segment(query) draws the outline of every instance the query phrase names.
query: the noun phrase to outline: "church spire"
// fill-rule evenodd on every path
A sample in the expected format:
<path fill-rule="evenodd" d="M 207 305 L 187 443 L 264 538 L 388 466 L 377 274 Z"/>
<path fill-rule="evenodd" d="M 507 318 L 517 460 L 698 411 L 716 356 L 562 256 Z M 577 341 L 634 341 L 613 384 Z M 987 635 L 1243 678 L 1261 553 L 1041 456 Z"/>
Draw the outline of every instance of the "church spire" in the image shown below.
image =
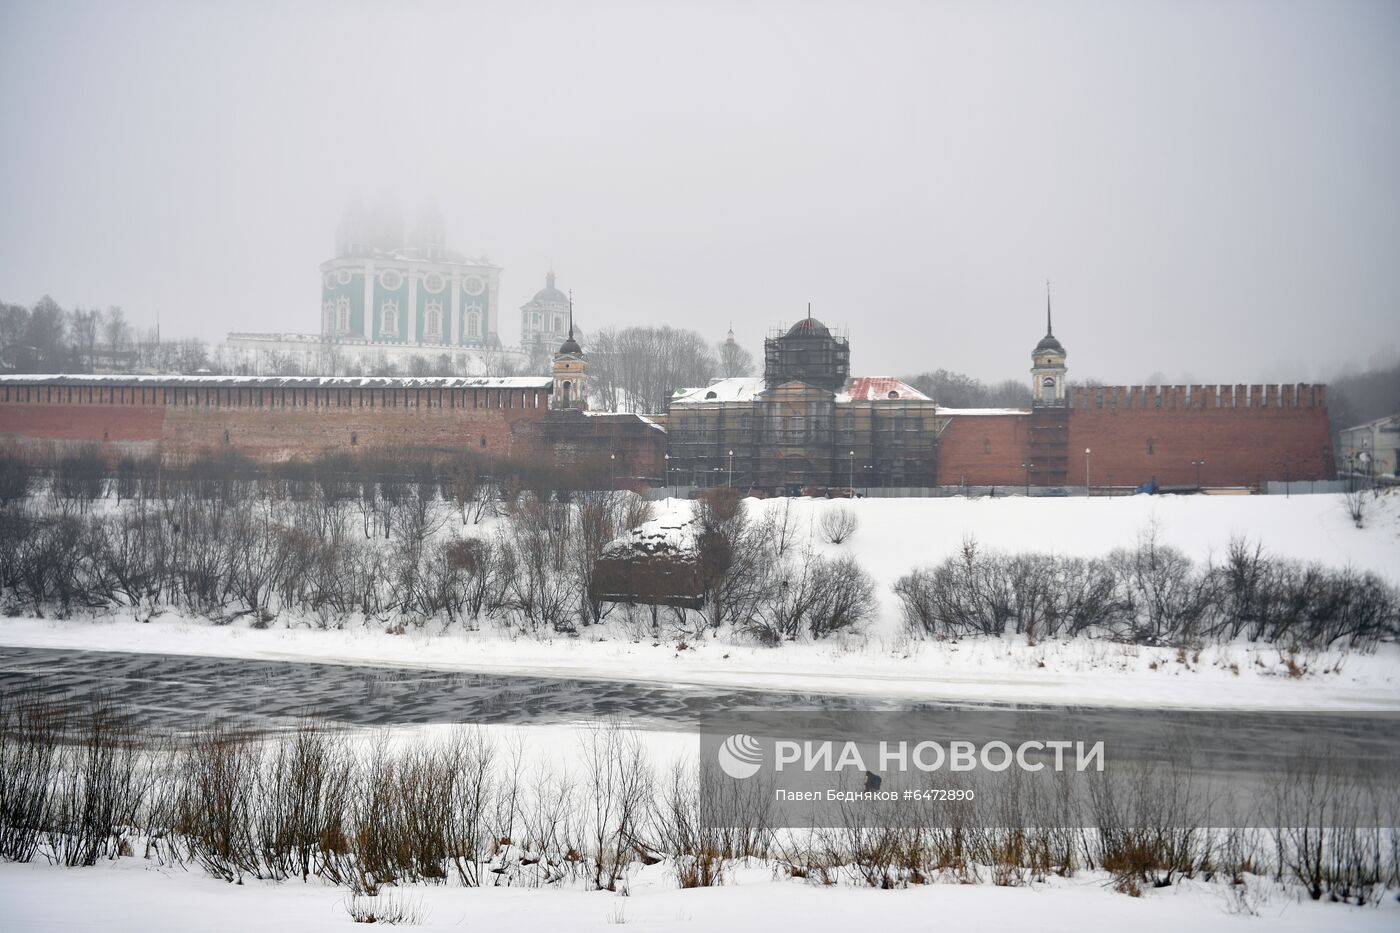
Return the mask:
<path fill-rule="evenodd" d="M 568 335 L 570 340 L 573 340 L 574 336 L 573 309 L 572 290 L 570 289 L 568 296 L 568 316 L 569 326 Z"/>
<path fill-rule="evenodd" d="M 1051 313 L 1050 281 L 1047 278 L 1047 337 L 1053 337 L 1053 331 Z"/>

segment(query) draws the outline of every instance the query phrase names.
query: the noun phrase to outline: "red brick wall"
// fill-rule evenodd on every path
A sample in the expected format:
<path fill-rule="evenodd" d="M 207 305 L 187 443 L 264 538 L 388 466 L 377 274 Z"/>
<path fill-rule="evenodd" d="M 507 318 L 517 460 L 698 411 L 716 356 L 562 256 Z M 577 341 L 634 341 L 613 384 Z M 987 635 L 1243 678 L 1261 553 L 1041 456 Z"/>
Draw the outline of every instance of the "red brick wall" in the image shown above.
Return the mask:
<path fill-rule="evenodd" d="M 1265 480 L 1331 479 L 1334 475 L 1331 433 L 1324 387 L 1320 386 L 1123 386 L 1073 389 L 1068 409 L 1068 486 L 1086 485 L 1084 448 L 1090 448 L 1088 479 L 1095 485 L 1140 485 L 1155 478 L 1162 485 L 1194 485 L 1197 475 L 1191 460 L 1205 459 L 1199 478 L 1205 486 L 1249 486 Z M 1030 420 L 1028 415 L 955 415 L 939 439 L 939 482 L 944 485 L 1023 485 L 1027 479 L 1022 464 L 1034 459 L 1030 444 Z"/>
<path fill-rule="evenodd" d="M 147 404 L 110 398 L 106 389 L 88 401 L 85 396 L 49 402 L 0 401 L 0 443 L 15 443 L 32 448 L 97 443 L 110 454 L 159 451 L 166 456 L 184 456 L 227 445 L 258 459 L 283 460 L 312 457 L 328 452 L 412 447 L 450 452 L 468 448 L 498 456 L 523 455 L 531 449 L 524 426 L 547 416 L 548 395 L 531 389 L 474 389 L 450 398 L 433 390 L 399 390 L 396 397 L 375 389 L 374 408 L 361 406 L 362 395 L 353 389 L 303 396 L 300 389 L 284 391 L 274 403 L 273 390 L 265 390 L 259 405 L 249 396 L 186 396 L 181 388 L 178 403 Z"/>
<path fill-rule="evenodd" d="M 937 477 L 940 485 L 959 485 L 965 482 L 971 485 L 1023 485 L 1027 476 L 1021 465 L 1029 454 L 1029 416 L 1022 414 L 953 416 L 948 426 L 939 437 Z"/>
<path fill-rule="evenodd" d="M 1089 477 L 1094 484 L 1135 485 L 1154 479 L 1165 485 L 1194 484 L 1197 475 L 1191 460 L 1205 459 L 1199 476 L 1203 485 L 1250 486 L 1264 480 L 1332 478 L 1331 434 L 1326 408 L 1198 409 L 1165 409 L 1155 410 L 1072 410 L 1070 420 L 1069 485 L 1085 484 L 1084 448 L 1090 448 Z"/>

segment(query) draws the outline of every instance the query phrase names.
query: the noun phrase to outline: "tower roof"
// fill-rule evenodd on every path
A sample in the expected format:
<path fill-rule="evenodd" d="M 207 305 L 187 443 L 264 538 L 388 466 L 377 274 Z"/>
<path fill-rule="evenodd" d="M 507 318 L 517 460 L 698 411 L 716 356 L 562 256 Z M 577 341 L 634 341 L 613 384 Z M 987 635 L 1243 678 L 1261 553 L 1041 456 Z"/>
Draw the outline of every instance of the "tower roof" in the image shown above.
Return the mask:
<path fill-rule="evenodd" d="M 569 328 L 567 337 L 561 345 L 556 355 L 570 354 L 582 357 L 583 352 L 574 335 L 573 312 L 572 299 L 571 294 L 566 297 L 568 306 Z M 554 273 L 550 272 L 548 280 L 552 286 Z"/>
<path fill-rule="evenodd" d="M 1047 280 L 1047 331 L 1045 336 L 1038 342 L 1033 353 L 1052 352 L 1065 355 L 1065 351 L 1062 344 L 1053 334 L 1051 310 L 1051 302 L 1049 288 L 1049 284 Z"/>

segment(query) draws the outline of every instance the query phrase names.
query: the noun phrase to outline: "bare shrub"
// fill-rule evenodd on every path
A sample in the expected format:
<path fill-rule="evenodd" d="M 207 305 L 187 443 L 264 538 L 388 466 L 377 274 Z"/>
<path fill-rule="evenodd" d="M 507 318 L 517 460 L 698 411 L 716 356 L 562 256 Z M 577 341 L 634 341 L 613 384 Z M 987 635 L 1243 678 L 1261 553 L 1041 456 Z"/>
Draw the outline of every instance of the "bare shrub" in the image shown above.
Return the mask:
<path fill-rule="evenodd" d="M 589 882 L 596 889 L 616 891 L 633 856 L 638 850 L 653 798 L 653 775 L 642 744 L 637 737 L 614 724 L 596 724 L 581 739 L 585 781 L 585 804 L 589 807 L 588 839 L 592 852 Z"/>
<path fill-rule="evenodd" d="M 50 820 L 46 837 L 48 853 L 53 860 L 68 867 L 91 867 L 100 858 L 118 856 L 125 834 L 137 821 L 137 812 L 145 800 L 151 775 L 143 765 L 138 733 L 127 717 L 106 700 L 97 699 L 78 720 L 77 741 L 64 747 L 51 801 Z"/>
<path fill-rule="evenodd" d="M 1365 522 L 1370 509 L 1370 503 L 1373 495 L 1369 490 L 1362 488 L 1345 493 L 1343 499 L 1344 507 L 1356 528 L 1361 529 L 1365 527 Z"/>
<path fill-rule="evenodd" d="M 255 833 L 255 806 L 258 802 L 259 750 L 249 737 L 222 725 L 214 725 L 194 736 L 179 757 L 177 768 L 182 781 L 175 804 L 174 830 L 183 849 L 183 854 L 213 876 L 229 882 L 240 882 L 246 876 L 265 877 L 273 873 L 264 871 Z"/>
<path fill-rule="evenodd" d="M 0 700 L 0 858 L 20 862 L 29 862 L 37 853 L 45 827 L 50 826 L 55 778 L 59 765 L 59 742 L 64 730 L 65 717 L 62 707 L 35 697 L 10 695 Z"/>
<path fill-rule="evenodd" d="M 354 923 L 401 925 L 421 925 L 426 916 L 420 900 L 416 900 L 391 889 L 373 894 L 353 893 L 345 899 L 345 908 Z"/>
<path fill-rule="evenodd" d="M 819 522 L 819 530 L 823 540 L 832 545 L 840 545 L 852 537 L 859 528 L 859 520 L 853 510 L 844 506 L 838 506 L 824 511 Z"/>
<path fill-rule="evenodd" d="M 16 452 L 0 453 L 0 503 L 9 503 L 24 499 L 28 496 L 33 485 L 33 470 L 29 460 Z"/>
<path fill-rule="evenodd" d="M 313 724 L 304 724 L 277 740 L 260 775 L 256 813 L 257 834 L 269 874 L 275 878 L 299 877 L 304 882 L 314 875 L 340 881 L 348 875 L 343 861 L 349 852 L 347 802 L 353 762 L 345 739 Z"/>

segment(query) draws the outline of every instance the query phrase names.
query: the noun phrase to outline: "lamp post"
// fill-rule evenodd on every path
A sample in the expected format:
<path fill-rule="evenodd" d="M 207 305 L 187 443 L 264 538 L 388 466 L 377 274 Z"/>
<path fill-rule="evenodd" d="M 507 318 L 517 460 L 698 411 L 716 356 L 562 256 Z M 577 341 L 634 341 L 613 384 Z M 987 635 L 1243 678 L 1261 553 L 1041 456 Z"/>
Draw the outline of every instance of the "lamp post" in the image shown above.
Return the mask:
<path fill-rule="evenodd" d="M 854 494 L 854 481 L 853 477 L 854 469 L 854 459 L 855 453 L 853 449 L 848 452 L 849 460 L 849 469 L 848 486 L 851 487 L 852 495 Z"/>
<path fill-rule="evenodd" d="M 728 452 L 728 484 L 731 488 L 733 485 L 733 460 L 734 452 L 731 448 Z"/>
<path fill-rule="evenodd" d="M 1025 489 L 1025 494 L 1028 498 L 1030 494 L 1029 492 L 1031 475 L 1031 471 L 1034 466 L 1034 464 L 1030 462 L 1024 462 L 1020 465 L 1026 470 Z"/>
<path fill-rule="evenodd" d="M 616 488 L 616 453 L 610 453 L 610 488 Z"/>
<path fill-rule="evenodd" d="M 1189 461 L 1195 467 L 1196 487 L 1198 491 L 1201 489 L 1201 467 L 1207 462 L 1203 459 Z"/>
<path fill-rule="evenodd" d="M 1091 449 L 1087 446 L 1084 450 L 1085 462 L 1085 480 L 1086 490 L 1091 490 L 1090 475 L 1090 459 Z"/>
<path fill-rule="evenodd" d="M 865 464 L 862 466 L 864 481 L 864 486 L 866 489 L 866 497 L 868 497 L 870 488 L 871 488 L 872 474 L 874 468 L 874 464 Z"/>
<path fill-rule="evenodd" d="M 664 482 L 668 500 L 670 497 L 670 480 L 669 476 L 670 472 L 669 463 L 670 458 L 669 453 L 664 453 L 664 458 L 665 482 Z"/>

